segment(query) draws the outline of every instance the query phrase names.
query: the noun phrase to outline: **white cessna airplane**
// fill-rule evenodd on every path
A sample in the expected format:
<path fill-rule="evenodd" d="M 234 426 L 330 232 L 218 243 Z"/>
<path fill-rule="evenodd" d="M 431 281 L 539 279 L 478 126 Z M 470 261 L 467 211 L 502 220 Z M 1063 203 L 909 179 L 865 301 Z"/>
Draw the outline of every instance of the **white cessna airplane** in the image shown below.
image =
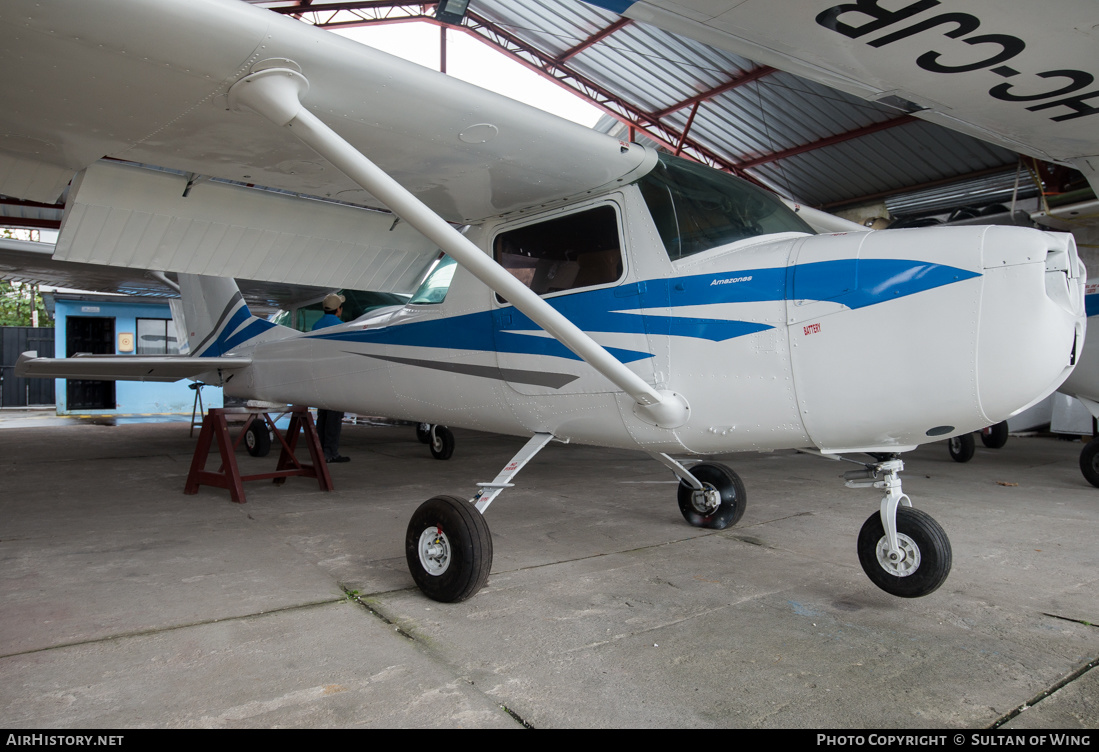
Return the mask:
<path fill-rule="evenodd" d="M 883 502 L 859 532 L 858 556 L 869 578 L 890 593 L 913 598 L 934 591 L 950 572 L 951 552 L 945 532 L 900 489 L 898 452 L 999 421 L 1054 391 L 1071 371 L 1084 337 L 1083 268 L 1070 235 L 999 226 L 816 234 L 814 212 L 791 210 L 775 197 L 728 175 L 616 140 L 236 0 L 104 0 L 91 4 L 10 0 L 0 5 L 6 109 L 0 110 L 0 193 L 52 201 L 75 174 L 55 257 L 71 261 L 138 266 L 180 273 L 191 357 L 23 358 L 20 374 L 56 377 L 173 379 L 204 374 L 233 394 L 532 437 L 520 453 L 469 501 L 442 495 L 420 505 L 407 528 L 406 554 L 414 579 L 429 597 L 447 602 L 471 597 L 488 579 L 493 545 L 482 513 L 528 460 L 552 439 L 644 450 L 679 476 L 679 508 L 692 525 L 722 529 L 744 512 L 745 488 L 732 469 L 699 459 L 732 451 L 801 448 L 829 455 L 851 452 L 877 455 L 847 483 L 880 488 Z M 338 327 L 302 334 L 251 316 L 230 279 L 234 276 L 373 290 L 401 290 L 423 280 L 409 304 L 380 310 Z"/>

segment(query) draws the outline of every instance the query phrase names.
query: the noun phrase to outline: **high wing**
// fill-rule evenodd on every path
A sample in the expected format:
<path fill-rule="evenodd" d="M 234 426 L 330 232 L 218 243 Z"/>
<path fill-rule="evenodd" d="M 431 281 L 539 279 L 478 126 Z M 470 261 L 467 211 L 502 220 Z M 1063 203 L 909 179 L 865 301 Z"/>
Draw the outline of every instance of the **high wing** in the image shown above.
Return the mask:
<path fill-rule="evenodd" d="M 78 355 L 71 358 L 38 358 L 36 352 L 25 352 L 20 355 L 15 367 L 16 374 L 21 377 L 68 378 L 104 380 L 120 380 L 172 382 L 185 378 L 194 378 L 206 373 L 244 368 L 252 362 L 251 357 L 221 357 L 195 358 L 182 355 L 172 356 L 130 355 L 126 356 L 104 355 Z"/>
<path fill-rule="evenodd" d="M 589 0 L 593 4 L 866 99 L 897 107 L 917 117 L 1044 160 L 1069 164 L 1082 171 L 1099 193 L 1099 43 L 1094 0 L 1059 0 L 1047 3 L 1012 0 L 748 0 L 727 3 L 710 0 Z"/>
<path fill-rule="evenodd" d="M 0 87 L 6 106 L 0 114 L 0 193 L 36 201 L 54 201 L 77 172 L 58 243 L 58 259 L 381 291 L 409 292 L 439 249 L 381 208 L 381 203 L 296 139 L 288 137 L 255 113 L 229 111 L 227 90 L 262 61 L 289 59 L 306 71 L 311 85 L 302 103 L 447 221 L 464 224 L 609 186 L 650 164 L 644 150 L 440 74 L 236 0 L 104 0 L 93 5 L 17 0 L 0 4 L 0 23 L 5 39 L 0 55 L 6 74 Z"/>

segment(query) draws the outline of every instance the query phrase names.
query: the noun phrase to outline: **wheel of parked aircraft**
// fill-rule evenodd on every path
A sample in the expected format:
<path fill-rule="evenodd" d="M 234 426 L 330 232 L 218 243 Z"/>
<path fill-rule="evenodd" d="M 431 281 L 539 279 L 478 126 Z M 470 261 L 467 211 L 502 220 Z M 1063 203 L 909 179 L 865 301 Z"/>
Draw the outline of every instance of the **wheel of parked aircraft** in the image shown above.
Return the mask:
<path fill-rule="evenodd" d="M 423 503 L 412 516 L 406 532 L 406 559 L 413 578 L 423 593 L 431 599 L 442 602 L 458 602 L 473 596 L 487 582 L 493 558 L 493 549 L 490 531 L 483 516 L 472 503 L 454 496 L 436 496 Z"/>
<path fill-rule="evenodd" d="M 972 433 L 955 436 L 948 440 L 948 445 L 950 456 L 957 462 L 964 463 L 970 461 L 974 455 L 975 451 L 975 441 Z"/>
<path fill-rule="evenodd" d="M 245 434 L 244 442 L 248 452 L 251 456 L 258 457 L 264 457 L 269 453 L 272 441 L 268 427 L 265 423 L 257 420 L 250 425 Z"/>
<path fill-rule="evenodd" d="M 1090 484 L 1099 488 L 1099 438 L 1092 440 L 1086 444 L 1080 455 L 1080 467 L 1083 474 Z"/>
<path fill-rule="evenodd" d="M 427 423 L 418 423 L 416 427 L 416 436 L 419 441 L 424 444 L 431 444 L 431 424 Z"/>
<path fill-rule="evenodd" d="M 1001 422 L 985 428 L 981 432 L 981 439 L 986 448 L 999 449 L 1006 445 L 1009 432 L 1006 420 Z"/>
<path fill-rule="evenodd" d="M 738 522 L 743 514 L 746 503 L 746 491 L 743 483 L 736 473 L 724 465 L 713 463 L 703 463 L 691 466 L 690 471 L 705 487 L 705 491 L 697 491 L 681 480 L 678 489 L 678 501 L 681 512 L 686 520 L 693 526 L 714 529 L 723 529 Z"/>
<path fill-rule="evenodd" d="M 444 460 L 448 459 L 452 456 L 455 444 L 455 440 L 452 432 L 447 428 L 443 426 L 434 426 L 431 432 L 430 439 L 430 450 L 432 455 L 435 459 Z"/>
<path fill-rule="evenodd" d="M 944 530 L 931 516 L 917 509 L 902 506 L 897 509 L 896 521 L 902 554 L 896 561 L 890 557 L 884 529 L 879 511 L 872 514 L 863 525 L 858 537 L 857 550 L 860 563 L 866 574 L 875 585 L 892 595 L 911 598 L 924 596 L 936 590 L 946 579 L 951 569 L 952 559 L 951 546 Z"/>

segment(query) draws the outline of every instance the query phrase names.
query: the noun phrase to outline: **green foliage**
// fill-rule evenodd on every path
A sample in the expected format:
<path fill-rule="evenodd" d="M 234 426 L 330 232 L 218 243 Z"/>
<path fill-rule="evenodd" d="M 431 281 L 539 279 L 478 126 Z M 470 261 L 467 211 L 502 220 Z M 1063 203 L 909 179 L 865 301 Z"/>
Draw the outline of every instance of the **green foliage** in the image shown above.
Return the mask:
<path fill-rule="evenodd" d="M 32 311 L 38 310 L 38 327 L 53 327 L 55 323 L 49 318 L 43 303 L 36 283 L 19 283 L 0 280 L 0 326 L 33 326 Z M 0 236 L 26 240 L 36 240 L 37 231 L 14 230 L 9 228 L 0 228 Z"/>
<path fill-rule="evenodd" d="M 32 326 L 32 311 L 38 309 L 38 326 L 45 327 L 53 327 L 53 322 L 48 316 L 39 293 L 37 284 L 13 283 L 0 280 L 0 326 Z"/>

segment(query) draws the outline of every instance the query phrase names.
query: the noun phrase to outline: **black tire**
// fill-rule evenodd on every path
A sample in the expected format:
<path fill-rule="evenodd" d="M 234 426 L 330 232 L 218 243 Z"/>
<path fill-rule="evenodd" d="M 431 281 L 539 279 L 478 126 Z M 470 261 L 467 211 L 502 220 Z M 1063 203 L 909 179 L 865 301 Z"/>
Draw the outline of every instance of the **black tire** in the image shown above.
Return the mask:
<path fill-rule="evenodd" d="M 442 460 L 447 460 L 452 456 L 455 445 L 455 440 L 451 431 L 447 428 L 443 426 L 434 426 L 431 433 L 429 447 L 432 455 L 435 459 Z"/>
<path fill-rule="evenodd" d="M 413 514 L 406 531 L 406 560 L 416 584 L 426 596 L 436 601 L 449 603 L 462 601 L 472 596 L 486 584 L 491 567 L 493 555 L 491 534 L 483 516 L 469 501 L 453 496 L 437 496 L 423 503 Z"/>
<path fill-rule="evenodd" d="M 931 516 L 917 509 L 902 506 L 897 509 L 898 536 L 902 536 L 901 545 L 920 557 L 914 569 L 906 572 L 906 564 L 894 565 L 879 561 L 879 547 L 885 544 L 885 533 L 880 514 L 876 512 L 867 519 L 859 533 L 857 547 L 860 564 L 871 581 L 886 592 L 899 597 L 912 598 L 928 595 L 942 585 L 949 573 L 952 565 L 952 550 L 945 531 Z"/>
<path fill-rule="evenodd" d="M 1009 433 L 1007 421 L 1003 421 L 981 430 L 981 440 L 985 447 L 992 449 L 999 449 L 1006 445 Z"/>
<path fill-rule="evenodd" d="M 268 427 L 265 422 L 257 420 L 250 425 L 245 434 L 244 441 L 246 447 L 249 454 L 254 457 L 262 457 L 267 456 L 271 448 L 272 440 Z"/>
<path fill-rule="evenodd" d="M 416 436 L 419 441 L 424 444 L 431 444 L 431 424 L 425 423 L 418 423 L 416 427 Z"/>
<path fill-rule="evenodd" d="M 718 491 L 720 495 L 720 502 L 716 508 L 708 509 L 692 487 L 681 480 L 679 485 L 677 494 L 680 510 L 687 522 L 693 526 L 711 529 L 723 529 L 738 522 L 744 513 L 746 502 L 746 491 L 743 483 L 737 474 L 726 466 L 714 463 L 702 463 L 690 468 L 690 473 L 708 488 Z"/>
<path fill-rule="evenodd" d="M 1080 468 L 1085 478 L 1092 486 L 1099 487 L 1099 439 L 1093 439 L 1085 445 L 1080 455 Z"/>
<path fill-rule="evenodd" d="M 975 452 L 975 441 L 972 433 L 954 437 L 948 440 L 948 447 L 951 458 L 956 462 L 963 463 L 970 461 L 973 457 Z"/>

